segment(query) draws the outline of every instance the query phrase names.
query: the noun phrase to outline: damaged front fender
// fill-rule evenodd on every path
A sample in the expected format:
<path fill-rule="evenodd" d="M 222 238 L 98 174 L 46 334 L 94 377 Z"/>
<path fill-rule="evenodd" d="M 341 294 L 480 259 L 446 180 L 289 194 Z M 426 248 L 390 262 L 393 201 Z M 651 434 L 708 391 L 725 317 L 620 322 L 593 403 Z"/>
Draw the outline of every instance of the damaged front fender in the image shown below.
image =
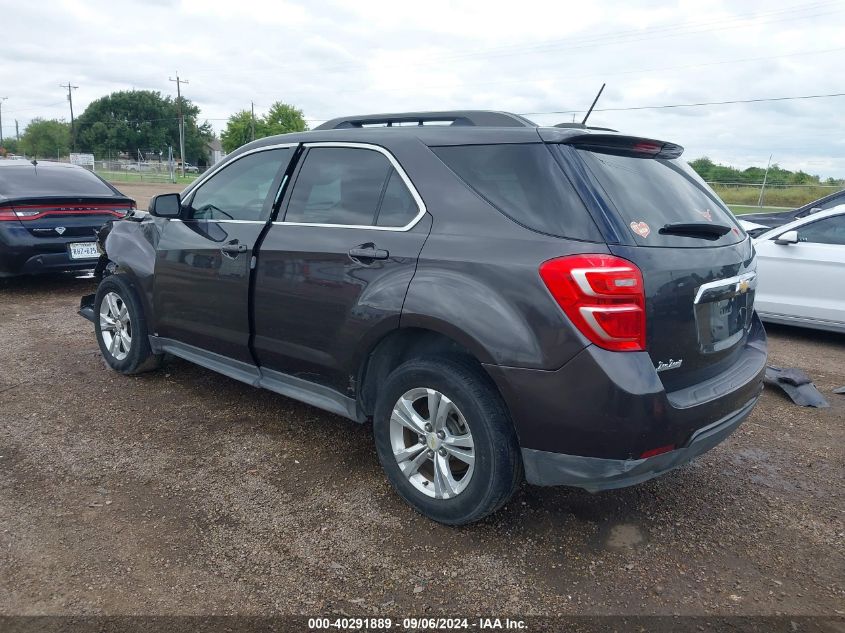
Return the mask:
<path fill-rule="evenodd" d="M 112 274 L 122 274 L 135 286 L 144 304 L 145 314 L 151 314 L 153 277 L 155 269 L 156 247 L 159 241 L 164 220 L 141 212 L 136 212 L 125 218 L 106 223 L 97 233 L 97 242 L 101 255 L 95 270 L 95 278 L 99 281 Z M 79 314 L 92 322 L 95 318 L 94 309 L 94 295 L 87 295 L 81 298 Z"/>

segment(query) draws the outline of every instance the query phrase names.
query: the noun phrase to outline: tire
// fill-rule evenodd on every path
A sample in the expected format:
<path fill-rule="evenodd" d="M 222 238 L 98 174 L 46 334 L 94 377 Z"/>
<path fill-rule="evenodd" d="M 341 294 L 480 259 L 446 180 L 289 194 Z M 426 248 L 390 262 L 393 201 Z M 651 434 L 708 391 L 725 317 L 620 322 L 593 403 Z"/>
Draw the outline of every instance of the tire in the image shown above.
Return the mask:
<path fill-rule="evenodd" d="M 141 302 L 133 285 L 121 275 L 110 275 L 101 281 L 97 289 L 94 302 L 95 322 L 95 333 L 102 356 L 111 369 L 127 375 L 137 374 L 156 369 L 161 365 L 162 355 L 152 353 L 148 337 L 148 330 Z M 116 312 L 119 318 L 114 318 Z"/>
<path fill-rule="evenodd" d="M 405 501 L 420 513 L 435 521 L 450 525 L 463 525 L 477 521 L 496 511 L 510 499 L 521 481 L 523 470 L 517 438 L 504 403 L 490 380 L 481 369 L 467 362 L 445 358 L 422 358 L 406 362 L 389 375 L 377 399 L 373 424 L 374 439 L 379 459 L 391 484 Z M 432 405 L 443 415 L 430 416 Z M 434 421 L 429 431 L 424 423 Z"/>

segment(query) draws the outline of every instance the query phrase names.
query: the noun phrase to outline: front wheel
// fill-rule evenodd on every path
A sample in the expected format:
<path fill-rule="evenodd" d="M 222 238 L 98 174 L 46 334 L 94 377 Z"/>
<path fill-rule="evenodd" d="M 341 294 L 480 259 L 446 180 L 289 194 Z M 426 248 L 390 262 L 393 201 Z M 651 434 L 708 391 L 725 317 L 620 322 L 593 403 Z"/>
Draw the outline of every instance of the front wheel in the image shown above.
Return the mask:
<path fill-rule="evenodd" d="M 161 361 L 161 355 L 153 354 L 149 343 L 147 326 L 141 303 L 135 290 L 131 283 L 119 275 L 113 275 L 105 278 L 99 285 L 94 300 L 95 318 L 95 332 L 98 344 L 104 359 L 112 369 L 125 374 L 137 374 L 157 368 Z"/>
<path fill-rule="evenodd" d="M 512 496 L 522 477 L 521 457 L 515 434 L 505 407 L 498 393 L 481 369 L 458 360 L 433 358 L 408 361 L 392 372 L 379 395 L 374 418 L 374 437 L 379 459 L 391 483 L 403 499 L 425 516 L 444 524 L 461 525 L 477 521 L 498 509 Z"/>

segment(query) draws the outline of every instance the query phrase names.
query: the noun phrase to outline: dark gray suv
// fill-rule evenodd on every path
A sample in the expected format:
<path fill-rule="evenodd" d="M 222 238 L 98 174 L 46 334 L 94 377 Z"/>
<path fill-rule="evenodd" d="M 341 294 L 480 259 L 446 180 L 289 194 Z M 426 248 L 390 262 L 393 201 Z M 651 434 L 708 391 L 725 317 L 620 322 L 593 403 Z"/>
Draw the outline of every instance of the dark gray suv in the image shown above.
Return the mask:
<path fill-rule="evenodd" d="M 263 387 L 359 422 L 372 421 L 377 453 L 391 483 L 407 502 L 433 520 L 455 525 L 476 521 L 505 504 L 523 478 L 530 484 L 575 486 L 595 491 L 638 483 L 677 467 L 722 441 L 746 418 L 759 397 L 766 358 L 765 333 L 753 309 L 756 268 L 753 245 L 721 201 L 681 159 L 680 145 L 576 126 L 545 128 L 508 113 L 464 111 L 349 117 L 330 121 L 313 131 L 261 139 L 239 149 L 179 194 L 158 195 L 147 213 L 138 212 L 102 230 L 99 290 L 82 300 L 81 314 L 92 320 L 102 354 L 111 367 L 127 375 L 156 367 L 167 352 L 258 387 Z"/>

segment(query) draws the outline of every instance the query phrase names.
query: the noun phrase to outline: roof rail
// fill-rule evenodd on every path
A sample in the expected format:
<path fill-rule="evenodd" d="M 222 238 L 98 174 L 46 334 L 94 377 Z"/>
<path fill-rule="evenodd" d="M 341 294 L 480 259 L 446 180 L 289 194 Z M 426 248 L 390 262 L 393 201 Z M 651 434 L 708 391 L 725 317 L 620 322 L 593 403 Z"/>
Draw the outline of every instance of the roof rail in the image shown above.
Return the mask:
<path fill-rule="evenodd" d="M 535 123 L 521 116 L 506 112 L 475 110 L 457 110 L 455 111 L 429 112 L 412 112 L 341 117 L 327 121 L 313 129 L 318 130 L 371 127 L 416 126 L 431 125 L 462 126 L 497 127 L 536 127 Z"/>

